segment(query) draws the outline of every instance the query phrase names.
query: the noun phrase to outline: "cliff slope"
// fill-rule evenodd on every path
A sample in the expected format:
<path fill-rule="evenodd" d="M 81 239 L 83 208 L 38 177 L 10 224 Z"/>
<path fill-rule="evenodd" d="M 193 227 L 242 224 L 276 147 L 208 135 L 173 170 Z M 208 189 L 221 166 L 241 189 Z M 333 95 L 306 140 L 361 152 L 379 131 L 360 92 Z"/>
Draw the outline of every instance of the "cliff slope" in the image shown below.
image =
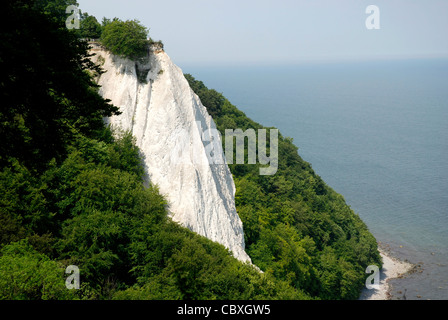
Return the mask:
<path fill-rule="evenodd" d="M 235 209 L 235 185 L 227 164 L 209 164 L 210 154 L 217 158 L 224 159 L 219 138 L 212 142 L 216 149 L 211 148 L 208 133 L 216 128 L 215 123 L 197 96 L 191 89 L 180 68 L 175 65 L 163 50 L 151 49 L 147 58 L 142 62 L 136 62 L 110 54 L 107 50 L 97 46 L 92 49 L 96 55 L 91 59 L 101 65 L 106 72 L 99 77 L 100 94 L 120 108 L 121 115 L 112 117 L 107 120 L 113 127 L 132 132 L 141 151 L 149 180 L 158 186 L 161 193 L 167 198 L 171 215 L 174 220 L 203 236 L 222 244 L 231 250 L 236 258 L 242 261 L 251 261 L 246 253 L 242 223 Z"/>

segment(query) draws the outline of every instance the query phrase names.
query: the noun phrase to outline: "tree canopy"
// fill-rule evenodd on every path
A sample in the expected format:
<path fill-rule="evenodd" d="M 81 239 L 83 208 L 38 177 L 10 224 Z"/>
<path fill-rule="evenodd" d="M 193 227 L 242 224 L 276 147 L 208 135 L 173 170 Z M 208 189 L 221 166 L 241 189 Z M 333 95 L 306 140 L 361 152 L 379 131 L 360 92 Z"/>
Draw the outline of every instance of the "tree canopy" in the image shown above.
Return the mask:
<path fill-rule="evenodd" d="M 132 59 L 137 59 L 143 57 L 147 54 L 149 42 L 148 35 L 149 30 L 145 27 L 137 20 L 132 20 L 122 21 L 118 19 L 115 19 L 105 24 L 101 37 L 102 44 L 114 54 L 126 57 Z"/>
<path fill-rule="evenodd" d="M 0 97 L 2 104 L 0 115 L 0 133 L 3 138 L 0 148 L 0 167 L 5 166 L 11 157 L 24 161 L 29 167 L 40 168 L 52 158 L 60 159 L 67 153 L 66 146 L 74 137 L 77 132 L 89 134 L 104 128 L 102 117 L 118 114 L 118 108 L 112 105 L 97 93 L 98 86 L 90 76 L 89 71 L 101 73 L 101 68 L 91 62 L 87 44 L 78 40 L 77 36 L 66 29 L 64 24 L 39 10 L 29 8 L 29 4 L 25 4 L 20 1 L 8 1 L 3 5 L 4 19 L 7 21 L 0 34 L 0 50 L 1 54 L 0 67 L 2 71 L 0 75 Z"/>
<path fill-rule="evenodd" d="M 115 113 L 118 109 L 100 96 L 88 70 L 102 71 L 90 62 L 86 43 L 81 41 L 58 20 L 40 10 L 32 9 L 21 1 L 10 1 L 3 8 L 8 23 L 0 37 L 0 66 L 3 71 L 0 80 L 2 105 L 0 112 L 2 134 L 0 176 L 0 299 L 273 299 L 310 299 L 309 295 L 268 274 L 261 274 L 252 266 L 239 261 L 224 247 L 196 234 L 169 219 L 165 200 L 155 185 L 143 186 L 143 170 L 139 151 L 131 134 L 124 132 L 112 132 L 110 128 L 104 126 L 103 117 Z M 70 290 L 65 287 L 65 268 L 70 265 L 78 265 L 81 275 L 80 290 Z"/>
<path fill-rule="evenodd" d="M 96 18 L 96 17 L 92 16 L 87 13 L 83 13 L 81 14 L 80 25 L 80 29 L 78 30 L 78 34 L 80 38 L 91 39 L 100 39 L 102 34 L 103 28 Z"/>
<path fill-rule="evenodd" d="M 251 265 L 240 262 L 223 246 L 198 235 L 172 221 L 169 217 L 165 199 L 154 185 L 144 186 L 140 153 L 130 132 L 115 132 L 104 126 L 103 117 L 118 113 L 118 108 L 100 96 L 90 71 L 103 72 L 89 58 L 87 43 L 80 41 L 75 32 L 67 30 L 61 19 L 52 10 L 67 1 L 9 0 L 2 7 L 6 22 L 0 34 L 0 85 L 0 132 L 2 136 L 0 147 L 0 299 L 330 299 L 356 299 L 363 283 L 366 265 L 381 263 L 375 240 L 359 217 L 348 207 L 342 196 L 333 191 L 299 155 L 291 139 L 279 136 L 279 168 L 275 176 L 259 176 L 259 165 L 230 165 L 236 187 L 236 206 L 243 223 L 247 252 L 264 274 Z M 232 129 L 264 128 L 248 118 L 217 91 L 209 89 L 201 82 L 186 74 L 187 79 L 213 116 L 219 130 Z M 104 21 L 106 34 L 120 40 L 129 25 L 137 28 L 140 41 L 148 33 L 135 23 L 116 21 Z M 65 287 L 64 269 L 69 265 L 77 265 L 81 273 L 81 288 L 72 292 Z"/>
<path fill-rule="evenodd" d="M 279 134 L 278 159 L 278 170 L 275 175 L 269 176 L 259 175 L 260 164 L 229 164 L 236 186 L 236 207 L 243 224 L 245 236 L 246 250 L 255 265 L 259 266 L 262 270 L 313 296 L 325 299 L 356 299 L 364 283 L 366 267 L 370 264 L 382 265 L 375 239 L 359 216 L 355 214 L 345 202 L 344 198 L 329 187 L 299 155 L 298 150 L 291 139 Z M 268 129 L 250 119 L 227 100 L 223 95 L 212 89 L 208 89 L 203 82 L 197 80 L 189 74 L 185 74 L 186 78 L 216 122 L 217 127 L 223 137 L 223 148 L 225 148 L 225 129 Z"/>

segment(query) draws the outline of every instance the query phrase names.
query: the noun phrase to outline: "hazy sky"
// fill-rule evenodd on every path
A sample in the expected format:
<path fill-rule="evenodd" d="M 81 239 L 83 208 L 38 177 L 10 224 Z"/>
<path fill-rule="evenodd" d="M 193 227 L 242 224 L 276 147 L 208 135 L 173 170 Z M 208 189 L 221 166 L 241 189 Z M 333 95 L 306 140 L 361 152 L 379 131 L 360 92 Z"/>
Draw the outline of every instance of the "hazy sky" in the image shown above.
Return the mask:
<path fill-rule="evenodd" d="M 448 57 L 448 0 L 257 0 L 78 0 L 81 10 L 97 17 L 100 22 L 103 16 L 110 18 L 117 17 L 123 20 L 136 19 L 150 29 L 150 36 L 155 40 L 162 40 L 165 46 L 165 50 L 178 65 L 220 64 L 224 65 L 292 63 L 313 60 L 432 57 Z M 366 19 L 371 15 L 366 13 L 366 8 L 370 5 L 376 5 L 380 12 L 380 29 L 366 29 Z"/>

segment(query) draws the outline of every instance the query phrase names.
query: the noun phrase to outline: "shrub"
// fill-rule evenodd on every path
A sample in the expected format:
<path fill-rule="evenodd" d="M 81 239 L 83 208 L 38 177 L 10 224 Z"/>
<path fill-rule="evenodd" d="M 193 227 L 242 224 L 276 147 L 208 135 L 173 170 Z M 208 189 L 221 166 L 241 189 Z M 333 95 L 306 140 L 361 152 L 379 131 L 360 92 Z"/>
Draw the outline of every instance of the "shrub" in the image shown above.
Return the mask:
<path fill-rule="evenodd" d="M 117 19 L 107 24 L 106 24 L 102 33 L 101 41 L 104 46 L 114 54 L 132 59 L 138 59 L 143 57 L 147 54 L 149 45 L 148 34 L 148 29 L 142 25 L 138 20 L 132 20 L 122 21 Z"/>
<path fill-rule="evenodd" d="M 64 269 L 61 263 L 49 259 L 46 255 L 39 253 L 30 246 L 27 240 L 20 240 L 22 241 L 12 243 L 4 247 L 0 252 L 0 299 L 15 300 L 32 300 L 37 299 L 50 300 L 59 299 L 63 300 L 68 299 L 72 299 L 75 297 L 74 293 L 66 288 L 65 283 Z"/>

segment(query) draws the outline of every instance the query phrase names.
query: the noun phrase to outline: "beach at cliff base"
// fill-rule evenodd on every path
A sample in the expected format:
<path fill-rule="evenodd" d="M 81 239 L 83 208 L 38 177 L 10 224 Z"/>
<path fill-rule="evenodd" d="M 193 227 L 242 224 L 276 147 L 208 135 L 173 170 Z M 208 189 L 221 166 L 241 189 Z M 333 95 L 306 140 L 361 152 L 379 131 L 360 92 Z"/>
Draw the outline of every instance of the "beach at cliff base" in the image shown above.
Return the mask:
<path fill-rule="evenodd" d="M 402 277 L 413 269 L 414 265 L 408 262 L 402 261 L 390 255 L 385 249 L 379 248 L 380 254 L 383 260 L 383 265 L 380 269 L 380 282 L 378 288 L 367 289 L 366 286 L 363 290 L 359 299 L 362 300 L 390 300 L 390 289 L 389 280 Z"/>

